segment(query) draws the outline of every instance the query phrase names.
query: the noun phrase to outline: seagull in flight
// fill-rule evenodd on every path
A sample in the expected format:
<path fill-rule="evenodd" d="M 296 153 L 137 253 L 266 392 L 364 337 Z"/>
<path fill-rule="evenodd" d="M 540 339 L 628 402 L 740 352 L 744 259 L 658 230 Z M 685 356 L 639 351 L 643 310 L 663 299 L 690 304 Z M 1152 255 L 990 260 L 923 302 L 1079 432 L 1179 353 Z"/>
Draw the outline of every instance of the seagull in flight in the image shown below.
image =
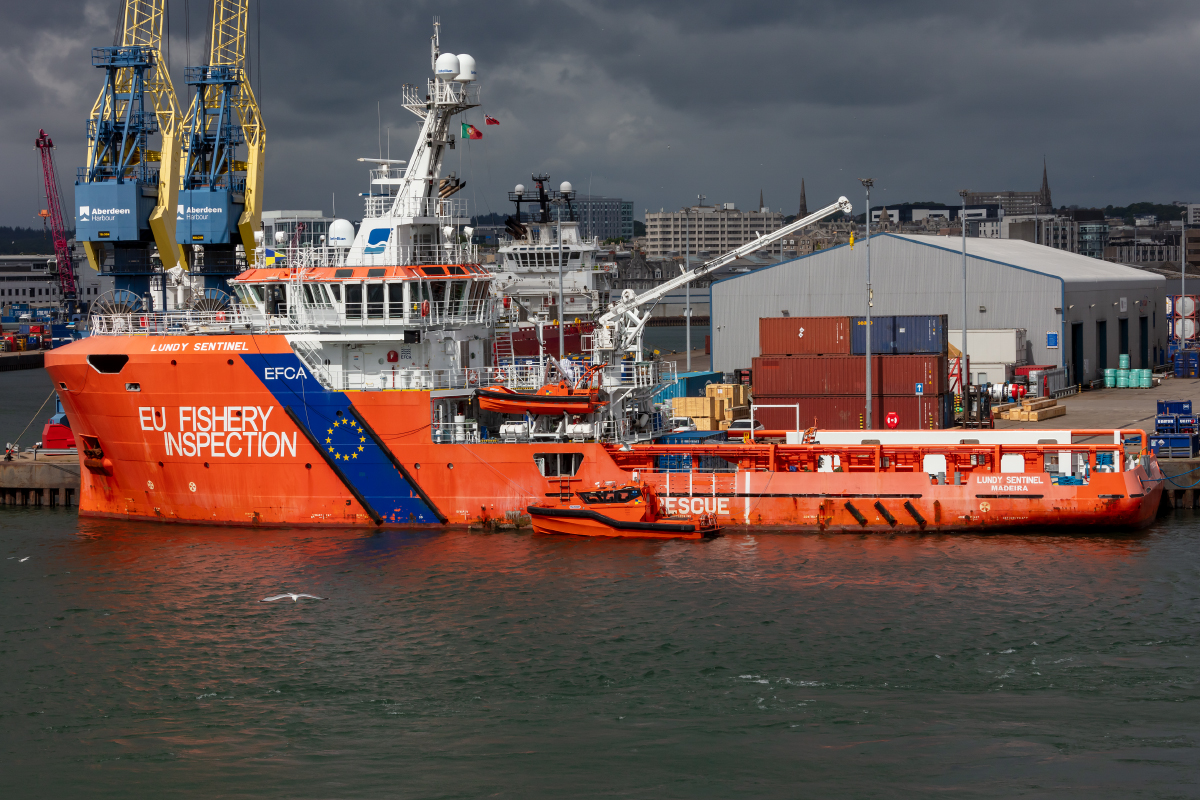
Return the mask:
<path fill-rule="evenodd" d="M 260 602 L 274 602 L 290 598 L 295 602 L 302 598 L 317 600 L 325 600 L 326 598 L 304 593 L 285 593 L 265 598 Z"/>
<path fill-rule="evenodd" d="M 31 557 L 27 556 L 25 557 L 20 559 L 19 562 L 19 563 L 23 563 L 29 559 Z"/>

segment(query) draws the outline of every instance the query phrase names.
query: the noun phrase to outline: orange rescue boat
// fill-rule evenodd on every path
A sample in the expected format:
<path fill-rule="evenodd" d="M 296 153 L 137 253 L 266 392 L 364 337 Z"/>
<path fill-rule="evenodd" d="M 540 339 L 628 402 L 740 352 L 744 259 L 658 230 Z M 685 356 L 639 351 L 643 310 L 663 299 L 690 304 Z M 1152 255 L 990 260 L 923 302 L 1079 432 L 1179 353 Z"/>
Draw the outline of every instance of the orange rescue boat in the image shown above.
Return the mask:
<path fill-rule="evenodd" d="M 647 485 L 575 493 L 576 500 L 568 500 L 555 506 L 531 506 L 527 508 L 535 532 L 546 534 L 662 539 L 698 539 L 715 536 L 719 530 L 713 515 L 663 515 L 653 489 Z"/>
<path fill-rule="evenodd" d="M 599 389 L 595 387 L 574 388 L 563 379 L 556 384 L 547 384 L 533 393 L 517 391 L 503 386 L 476 389 L 480 409 L 511 415 L 529 414 L 559 415 L 563 414 L 582 415 L 589 414 L 608 403 L 599 399 Z"/>

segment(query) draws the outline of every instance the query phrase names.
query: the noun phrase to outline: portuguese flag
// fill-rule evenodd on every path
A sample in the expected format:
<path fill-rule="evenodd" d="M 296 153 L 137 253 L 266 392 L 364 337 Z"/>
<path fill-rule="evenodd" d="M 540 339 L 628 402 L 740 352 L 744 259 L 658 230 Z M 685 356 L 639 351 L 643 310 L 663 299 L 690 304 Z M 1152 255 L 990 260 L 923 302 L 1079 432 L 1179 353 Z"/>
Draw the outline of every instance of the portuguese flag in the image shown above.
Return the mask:
<path fill-rule="evenodd" d="M 461 127 L 461 137 L 467 139 L 483 139 L 483 134 L 472 125 L 464 122 Z"/>

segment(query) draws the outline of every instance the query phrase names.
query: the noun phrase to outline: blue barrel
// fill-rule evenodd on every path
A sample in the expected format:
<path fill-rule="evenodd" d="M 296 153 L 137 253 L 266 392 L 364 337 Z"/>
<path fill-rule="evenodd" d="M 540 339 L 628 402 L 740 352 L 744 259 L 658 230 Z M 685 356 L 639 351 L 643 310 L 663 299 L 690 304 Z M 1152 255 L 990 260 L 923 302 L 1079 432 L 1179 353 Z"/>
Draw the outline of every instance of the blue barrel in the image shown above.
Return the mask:
<path fill-rule="evenodd" d="M 1130 356 L 1127 354 L 1121 354 L 1119 357 L 1119 369 L 1124 370 L 1128 370 L 1130 367 Z"/>

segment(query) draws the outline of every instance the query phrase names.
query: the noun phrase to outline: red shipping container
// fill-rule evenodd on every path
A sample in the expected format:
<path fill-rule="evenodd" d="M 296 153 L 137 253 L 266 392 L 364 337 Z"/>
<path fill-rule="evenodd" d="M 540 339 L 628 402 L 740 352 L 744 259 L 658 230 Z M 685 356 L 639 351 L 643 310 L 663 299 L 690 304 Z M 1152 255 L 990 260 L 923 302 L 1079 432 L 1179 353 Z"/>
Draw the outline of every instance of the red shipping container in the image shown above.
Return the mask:
<path fill-rule="evenodd" d="M 850 317 L 785 317 L 765 318 L 759 320 L 760 336 L 760 353 L 764 355 L 798 355 L 851 354 Z"/>
<path fill-rule="evenodd" d="M 800 430 L 816 425 L 819 429 L 838 430 L 856 430 L 864 427 L 865 396 L 761 396 L 756 394 L 754 416 L 769 430 L 794 430 L 796 425 L 796 409 L 792 406 L 799 405 Z M 887 413 L 895 412 L 899 418 L 897 429 L 907 430 L 943 428 L 947 395 L 935 395 L 919 396 L 875 396 L 872 405 L 872 429 L 885 429 L 884 420 Z M 783 408 L 761 408 L 762 404 L 788 406 Z"/>
<path fill-rule="evenodd" d="M 861 356 L 764 356 L 753 359 L 754 395 L 820 395 L 865 394 L 865 358 Z M 916 394 L 916 383 L 923 383 L 923 393 L 932 395 L 948 392 L 947 358 L 939 355 L 890 355 L 872 357 L 872 393 L 884 395 Z"/>

